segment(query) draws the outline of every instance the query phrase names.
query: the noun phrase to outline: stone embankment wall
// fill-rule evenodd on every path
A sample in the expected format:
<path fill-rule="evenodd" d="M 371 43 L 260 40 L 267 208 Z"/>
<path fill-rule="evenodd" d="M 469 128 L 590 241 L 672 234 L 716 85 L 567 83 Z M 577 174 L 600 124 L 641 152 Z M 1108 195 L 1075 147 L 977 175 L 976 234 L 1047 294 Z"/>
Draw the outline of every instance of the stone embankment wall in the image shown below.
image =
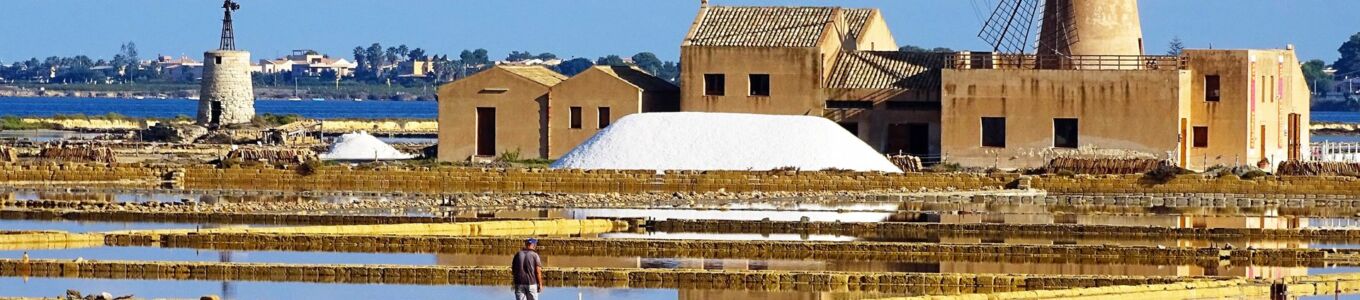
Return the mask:
<path fill-rule="evenodd" d="M 38 182 L 49 183 L 72 182 L 85 182 L 158 181 L 174 168 L 147 167 L 138 165 L 121 166 L 111 166 L 107 164 L 86 164 L 66 163 L 64 164 L 30 164 L 24 165 L 8 164 L 0 164 L 0 182 Z"/>
<path fill-rule="evenodd" d="M 1053 290 L 996 292 L 983 294 L 970 294 L 883 298 L 878 300 L 974 300 L 997 299 L 1160 299 L 1164 300 L 1221 298 L 1226 299 L 1262 299 L 1270 297 L 1271 284 L 1280 283 L 1285 285 L 1289 296 L 1303 296 L 1349 294 L 1360 290 L 1360 273 L 1346 273 L 1287 277 L 1280 282 L 1245 278 L 1208 281 L 1186 282 L 1163 284 L 1094 287 Z"/>
<path fill-rule="evenodd" d="M 869 190 L 911 188 L 974 190 L 988 188 L 1000 188 L 1014 178 L 967 174 L 907 174 L 903 175 L 863 173 L 808 172 L 771 173 L 767 172 L 670 172 L 658 176 L 655 171 L 600 171 L 516 169 L 442 168 L 414 170 L 403 169 L 351 170 L 340 167 L 327 167 L 305 176 L 294 170 L 281 169 L 192 167 L 186 169 L 185 187 L 195 189 L 228 189 L 246 187 L 257 189 L 295 191 L 300 190 L 338 190 L 397 191 L 421 193 L 495 191 L 605 192 L 688 191 L 757 191 Z"/>
<path fill-rule="evenodd" d="M 1281 176 L 1248 180 L 1232 178 L 1204 178 L 1200 176 L 1184 175 L 1164 183 L 1150 182 L 1141 175 L 1124 175 L 1120 176 L 1080 176 L 1076 177 L 1046 176 L 1032 180 L 1032 188 L 1045 190 L 1051 193 L 1217 193 L 1254 195 L 1263 194 L 1329 195 L 1360 195 L 1360 178 L 1332 176 Z"/>
<path fill-rule="evenodd" d="M 434 120 L 353 120 L 341 119 L 339 120 L 325 120 L 321 122 L 321 131 L 325 133 L 345 133 L 361 131 L 365 131 L 373 134 L 424 134 L 433 135 L 438 133 L 438 122 Z"/>
<path fill-rule="evenodd" d="M 949 244 L 888 242 L 745 241 L 697 240 L 648 240 L 544 237 L 540 239 L 540 251 L 549 255 L 583 255 L 768 259 L 825 259 L 903 261 L 979 261 L 1127 263 L 1216 265 L 1226 260 L 1236 263 L 1278 266 L 1322 266 L 1328 263 L 1352 263 L 1360 259 L 1355 253 L 1336 253 L 1315 249 L 1243 249 L 1223 250 L 1215 248 L 1095 245 Z M 213 234 L 163 234 L 154 236 L 135 234 L 109 234 L 105 243 L 116 246 L 150 245 L 158 237 L 162 246 L 200 249 L 426 253 L 434 252 L 500 251 L 518 249 L 522 244 L 522 238 L 359 235 L 306 235 L 235 233 Z"/>
<path fill-rule="evenodd" d="M 251 213 L 203 212 L 167 212 L 109 211 L 80 211 L 61 209 L 32 209 L 34 206 L 20 206 L 21 210 L 0 210 L 0 219 L 11 220 L 57 220 L 135 222 L 190 223 L 271 225 L 337 225 L 382 224 L 443 223 L 505 220 L 494 218 L 425 217 L 417 216 L 376 216 L 330 215 L 271 214 Z M 28 204 L 32 201 L 9 202 L 0 198 L 0 205 L 19 204 Z M 65 208 L 76 208 L 81 206 L 69 206 L 61 205 Z M 54 204 L 67 201 L 49 201 Z"/>
<path fill-rule="evenodd" d="M 999 189 L 1018 186 L 1046 190 L 1052 193 L 1164 195 L 1172 194 L 1205 193 L 1217 195 L 1242 195 L 1257 198 L 1280 195 L 1295 195 L 1310 199 L 1333 199 L 1360 195 L 1360 179 L 1349 177 L 1320 176 L 1280 176 L 1248 180 L 1227 178 L 1213 179 L 1185 175 L 1165 183 L 1151 183 L 1141 175 L 1061 176 L 1022 177 L 1015 174 L 920 173 L 898 174 L 819 172 L 746 172 L 740 171 L 670 172 L 660 175 L 652 171 L 599 171 L 446 167 L 428 168 L 387 168 L 363 170 L 339 166 L 323 167 L 306 175 L 294 168 L 254 167 L 217 168 L 209 165 L 196 165 L 179 168 L 155 167 L 140 165 L 111 167 L 97 164 L 0 165 L 0 180 L 38 180 L 54 183 L 66 181 L 159 180 L 170 177 L 169 172 L 180 172 L 184 188 L 222 190 L 244 189 L 276 191 L 353 191 L 423 193 L 443 193 L 501 191 L 581 192 L 610 193 L 717 191 L 739 192 L 750 191 L 895 190 L 945 189 L 966 190 Z M 1227 197 L 1204 204 L 1229 201 Z M 1171 198 L 1172 206 L 1183 199 Z M 1185 198 L 1187 204 L 1195 199 Z"/>
<path fill-rule="evenodd" d="M 139 130 L 157 123 L 156 121 L 147 121 L 131 119 L 112 119 L 106 118 L 92 117 L 90 118 L 23 118 L 22 122 L 27 123 L 44 124 L 48 124 L 52 125 L 58 129 L 96 131 L 119 130 Z"/>
<path fill-rule="evenodd" d="M 574 235 L 604 233 L 630 229 L 627 222 L 600 219 L 584 220 L 560 220 L 497 221 L 449 223 L 387 224 L 363 225 L 274 227 L 219 228 L 201 229 L 137 230 L 106 233 L 113 234 L 156 235 L 191 233 L 195 235 L 220 234 L 269 234 L 292 235 L 380 235 L 413 236 L 435 235 L 442 236 L 526 236 L 553 235 Z"/>
<path fill-rule="evenodd" d="M 671 232 L 740 233 L 828 234 L 859 236 L 867 235 L 882 236 L 907 236 L 931 234 L 944 236 L 961 235 L 983 235 L 987 234 L 1012 237 L 1123 237 L 1192 238 L 1238 238 L 1271 239 L 1277 238 L 1352 241 L 1360 240 L 1360 230 L 1338 229 L 1315 229 L 1207 228 L 1176 228 L 1145 226 L 1129 226 L 1078 224 L 993 224 L 989 223 L 961 224 L 890 222 L 866 223 L 750 221 L 705 220 L 665 220 L 648 222 L 650 226 L 660 231 Z"/>
<path fill-rule="evenodd" d="M 930 290 L 945 293 L 967 293 L 1124 285 L 1161 284 L 1209 280 L 1202 278 L 1120 276 L 1087 276 L 907 273 L 800 271 L 767 271 L 581 268 L 549 268 L 544 269 L 545 282 L 551 286 L 637 287 L 660 288 L 694 287 L 703 288 L 742 288 L 758 290 L 790 290 L 794 289 L 824 291 L 840 290 L 906 293 Z M 37 260 L 26 262 L 7 259 L 0 261 L 0 276 L 17 276 L 90 278 L 204 280 L 238 280 L 346 283 L 503 285 L 511 280 L 510 270 L 505 267 L 350 265 L 261 264 L 201 262 L 164 262 Z"/>

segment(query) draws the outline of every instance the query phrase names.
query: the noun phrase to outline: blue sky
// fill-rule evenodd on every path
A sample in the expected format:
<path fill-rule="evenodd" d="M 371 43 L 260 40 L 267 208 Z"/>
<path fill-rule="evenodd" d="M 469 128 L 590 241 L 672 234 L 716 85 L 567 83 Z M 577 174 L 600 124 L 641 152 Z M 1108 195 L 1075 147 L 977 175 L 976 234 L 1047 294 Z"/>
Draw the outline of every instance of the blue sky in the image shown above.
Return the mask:
<path fill-rule="evenodd" d="M 549 51 L 564 57 L 589 57 L 650 51 L 669 61 L 678 58 L 678 46 L 698 7 L 697 0 L 241 0 L 243 8 L 237 16 L 238 48 L 252 51 L 257 58 L 284 55 L 292 49 L 308 48 L 348 58 L 354 46 L 382 42 L 385 46 L 403 43 L 435 53 L 454 53 L 467 48 L 487 48 L 496 59 L 512 50 Z M 0 62 L 46 56 L 83 54 L 101 58 L 112 57 L 122 42 L 135 41 L 145 59 L 157 54 L 201 56 L 201 51 L 216 48 L 220 25 L 220 0 L 2 0 L 0 10 Z M 1190 48 L 1283 48 L 1286 43 L 1295 43 L 1303 59 L 1320 58 L 1330 62 L 1338 56 L 1336 49 L 1350 35 L 1360 31 L 1360 0 L 1145 0 L 1140 3 L 1145 37 L 1149 53 L 1162 52 L 1172 36 L 1180 36 Z M 882 9 L 899 43 L 981 50 L 987 47 L 975 36 L 991 0 L 711 0 L 717 5 L 796 5 L 874 7 Z"/>

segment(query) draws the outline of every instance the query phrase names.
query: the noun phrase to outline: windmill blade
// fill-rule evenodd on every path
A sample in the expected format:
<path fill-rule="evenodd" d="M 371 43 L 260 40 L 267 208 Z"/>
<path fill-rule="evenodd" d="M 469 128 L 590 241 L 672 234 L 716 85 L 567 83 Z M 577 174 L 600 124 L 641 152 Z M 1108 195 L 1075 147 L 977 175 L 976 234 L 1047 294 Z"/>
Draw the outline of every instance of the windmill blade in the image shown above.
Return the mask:
<path fill-rule="evenodd" d="M 1030 47 L 1030 37 L 1036 22 L 1036 14 L 1040 12 L 1042 0 L 1000 0 L 977 36 L 993 46 L 993 52 L 1006 53 L 1025 53 Z"/>

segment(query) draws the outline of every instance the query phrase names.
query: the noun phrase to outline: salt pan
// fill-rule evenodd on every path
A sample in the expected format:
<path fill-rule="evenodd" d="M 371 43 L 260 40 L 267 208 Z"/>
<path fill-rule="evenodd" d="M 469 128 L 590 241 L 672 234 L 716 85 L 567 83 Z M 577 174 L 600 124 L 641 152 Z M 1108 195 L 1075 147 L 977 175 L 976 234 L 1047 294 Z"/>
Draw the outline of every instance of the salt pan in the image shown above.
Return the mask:
<path fill-rule="evenodd" d="M 327 152 L 318 156 L 324 160 L 397 160 L 410 159 L 415 157 L 414 155 L 403 153 L 397 150 L 388 144 L 369 134 L 361 131 L 360 132 L 345 134 L 336 139 Z"/>
<path fill-rule="evenodd" d="M 882 155 L 843 128 L 822 117 L 720 113 L 680 112 L 676 113 L 649 113 L 628 115 L 604 129 L 563 156 L 549 167 L 556 169 L 688 170 L 768 170 L 790 167 L 806 170 L 843 169 L 861 171 L 902 172 Z"/>

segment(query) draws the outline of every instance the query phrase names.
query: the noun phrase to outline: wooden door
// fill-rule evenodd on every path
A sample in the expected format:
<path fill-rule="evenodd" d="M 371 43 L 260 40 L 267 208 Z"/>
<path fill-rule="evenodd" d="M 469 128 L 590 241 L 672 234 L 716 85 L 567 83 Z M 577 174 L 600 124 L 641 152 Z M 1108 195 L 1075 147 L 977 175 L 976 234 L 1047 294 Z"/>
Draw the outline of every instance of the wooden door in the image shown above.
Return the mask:
<path fill-rule="evenodd" d="M 495 108 L 488 108 L 480 107 L 476 109 L 476 156 L 495 156 L 495 152 L 496 138 L 495 134 L 496 130 L 496 121 Z"/>
<path fill-rule="evenodd" d="M 1301 115 L 1296 113 L 1292 113 L 1288 115 L 1288 137 L 1288 159 L 1292 161 L 1301 160 L 1301 132 L 1300 134 L 1301 126 Z"/>

